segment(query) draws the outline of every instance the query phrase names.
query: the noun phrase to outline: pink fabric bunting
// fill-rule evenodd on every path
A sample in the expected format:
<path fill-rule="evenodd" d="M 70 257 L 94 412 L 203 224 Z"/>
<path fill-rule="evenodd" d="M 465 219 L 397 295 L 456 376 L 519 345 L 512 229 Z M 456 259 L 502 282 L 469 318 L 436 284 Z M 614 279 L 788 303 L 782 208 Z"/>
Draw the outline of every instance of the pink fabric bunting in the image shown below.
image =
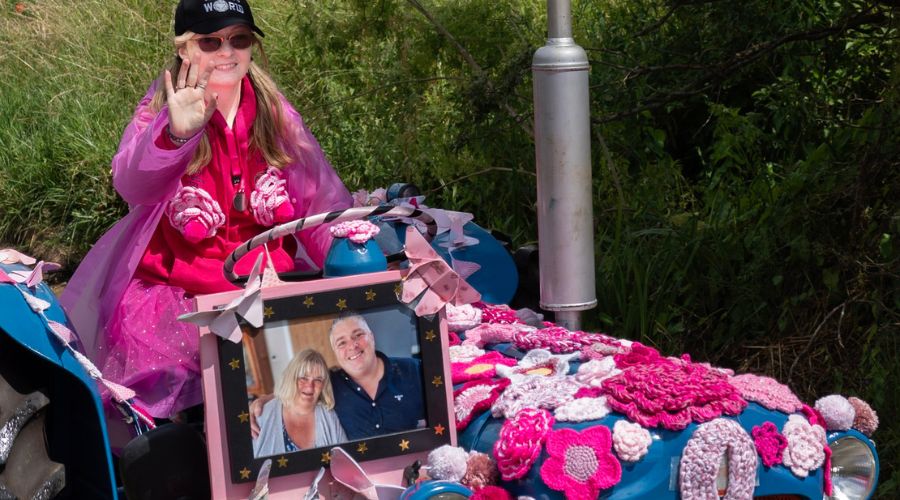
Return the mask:
<path fill-rule="evenodd" d="M 450 267 L 434 250 L 414 227 L 408 227 L 406 238 L 406 254 L 410 261 L 410 267 L 403 281 L 402 302 L 409 304 L 419 296 L 419 301 L 413 310 L 419 316 L 435 314 L 449 303 L 458 306 L 480 300 L 480 294 L 455 272 Z"/>

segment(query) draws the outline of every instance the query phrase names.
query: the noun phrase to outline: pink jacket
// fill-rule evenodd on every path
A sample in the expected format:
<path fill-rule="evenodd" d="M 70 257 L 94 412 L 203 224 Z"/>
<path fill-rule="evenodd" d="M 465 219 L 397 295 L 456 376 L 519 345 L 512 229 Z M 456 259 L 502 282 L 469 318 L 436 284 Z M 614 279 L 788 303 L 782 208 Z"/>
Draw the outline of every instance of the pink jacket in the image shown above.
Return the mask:
<path fill-rule="evenodd" d="M 125 130 L 118 151 L 112 161 L 113 186 L 130 207 L 129 213 L 100 238 L 79 266 L 63 293 L 60 300 L 82 342 L 86 354 L 94 359 L 101 341 L 100 334 L 133 276 L 147 245 L 162 217 L 168 202 L 181 186 L 181 179 L 199 142 L 199 134 L 178 149 L 168 150 L 157 147 L 157 139 L 165 132 L 168 121 L 168 112 L 165 106 L 155 114 L 148 107 L 156 87 L 155 81 L 137 107 L 131 121 Z M 284 168 L 296 218 L 351 207 L 351 196 L 326 159 L 318 143 L 306 127 L 297 111 L 282 97 L 283 114 L 289 129 L 282 145 L 296 161 Z M 325 225 L 298 233 L 298 240 L 314 263 L 321 267 L 331 239 Z M 302 262 L 297 262 L 298 269 L 308 267 Z"/>

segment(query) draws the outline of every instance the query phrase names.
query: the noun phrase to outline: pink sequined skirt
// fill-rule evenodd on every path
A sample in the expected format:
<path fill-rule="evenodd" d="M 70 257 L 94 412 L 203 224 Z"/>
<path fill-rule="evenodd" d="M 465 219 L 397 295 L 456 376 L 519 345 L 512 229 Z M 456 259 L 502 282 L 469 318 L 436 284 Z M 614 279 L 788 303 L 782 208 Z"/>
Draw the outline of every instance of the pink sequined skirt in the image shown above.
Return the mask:
<path fill-rule="evenodd" d="M 202 404 L 199 358 L 199 331 L 196 325 L 178 321 L 177 316 L 193 311 L 193 302 L 182 288 L 151 284 L 139 279 L 132 279 L 106 327 L 104 348 L 100 353 L 97 363 L 106 379 L 128 387 L 136 392 L 136 403 L 145 408 L 154 417 L 167 418 L 188 407 Z"/>

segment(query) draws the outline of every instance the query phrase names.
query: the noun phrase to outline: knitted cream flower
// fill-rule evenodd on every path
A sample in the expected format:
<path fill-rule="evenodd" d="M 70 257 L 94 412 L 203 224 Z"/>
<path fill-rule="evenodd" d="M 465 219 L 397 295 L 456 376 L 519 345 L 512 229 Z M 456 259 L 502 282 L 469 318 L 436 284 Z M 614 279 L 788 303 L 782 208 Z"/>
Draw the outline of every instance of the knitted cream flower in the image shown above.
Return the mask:
<path fill-rule="evenodd" d="M 624 420 L 618 420 L 613 427 L 613 445 L 616 453 L 621 460 L 628 462 L 637 462 L 647 453 L 652 442 L 652 438 L 648 430 L 637 424 Z"/>
<path fill-rule="evenodd" d="M 825 429 L 818 425 L 811 425 L 803 416 L 794 414 L 790 416 L 782 431 L 788 443 L 787 447 L 784 451 L 783 460 L 784 465 L 790 468 L 793 473 L 799 477 L 806 477 L 809 472 L 822 466 L 825 460 L 825 452 L 826 438 Z"/>

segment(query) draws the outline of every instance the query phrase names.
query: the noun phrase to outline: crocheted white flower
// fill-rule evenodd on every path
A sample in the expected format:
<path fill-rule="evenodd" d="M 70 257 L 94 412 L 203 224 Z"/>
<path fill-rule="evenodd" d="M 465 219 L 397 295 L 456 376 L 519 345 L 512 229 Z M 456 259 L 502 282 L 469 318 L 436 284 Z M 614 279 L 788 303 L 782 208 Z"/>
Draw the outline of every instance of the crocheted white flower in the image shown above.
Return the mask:
<path fill-rule="evenodd" d="M 464 304 L 460 306 L 456 306 L 448 303 L 446 309 L 448 328 L 452 331 L 461 332 L 473 328 L 481 323 L 482 314 L 480 309 L 478 309 L 469 304 Z"/>
<path fill-rule="evenodd" d="M 578 422 L 601 419 L 610 413 L 611 409 L 607 406 L 605 397 L 597 398 L 579 398 L 568 402 L 557 408 L 554 412 L 554 416 L 557 421 Z"/>
<path fill-rule="evenodd" d="M 847 399 L 842 396 L 836 394 L 823 397 L 815 402 L 815 409 L 820 412 L 826 424 L 827 430 L 836 431 L 844 431 L 850 429 L 853 425 L 856 414 L 854 407 Z"/>
<path fill-rule="evenodd" d="M 782 433 L 788 440 L 788 447 L 784 450 L 783 461 L 784 465 L 790 468 L 793 473 L 800 477 L 806 477 L 809 472 L 822 466 L 825 460 L 824 447 L 826 443 L 825 429 L 817 425 L 811 425 L 802 415 L 790 415 L 788 422 L 784 426 Z"/>
<path fill-rule="evenodd" d="M 585 385 L 591 387 L 600 387 L 604 380 L 622 372 L 615 367 L 615 360 L 611 357 L 607 357 L 602 359 L 595 359 L 582 363 L 579 367 L 575 377 L 576 380 Z"/>
<path fill-rule="evenodd" d="M 613 445 L 616 453 L 621 460 L 629 462 L 637 462 L 647 453 L 652 442 L 652 439 L 649 431 L 638 424 L 630 422 L 626 420 L 618 420 L 613 428 Z"/>
<path fill-rule="evenodd" d="M 451 362 L 469 362 L 480 356 L 485 354 L 484 350 L 479 348 L 475 345 L 460 344 L 462 345 L 449 346 L 449 357 Z"/>

